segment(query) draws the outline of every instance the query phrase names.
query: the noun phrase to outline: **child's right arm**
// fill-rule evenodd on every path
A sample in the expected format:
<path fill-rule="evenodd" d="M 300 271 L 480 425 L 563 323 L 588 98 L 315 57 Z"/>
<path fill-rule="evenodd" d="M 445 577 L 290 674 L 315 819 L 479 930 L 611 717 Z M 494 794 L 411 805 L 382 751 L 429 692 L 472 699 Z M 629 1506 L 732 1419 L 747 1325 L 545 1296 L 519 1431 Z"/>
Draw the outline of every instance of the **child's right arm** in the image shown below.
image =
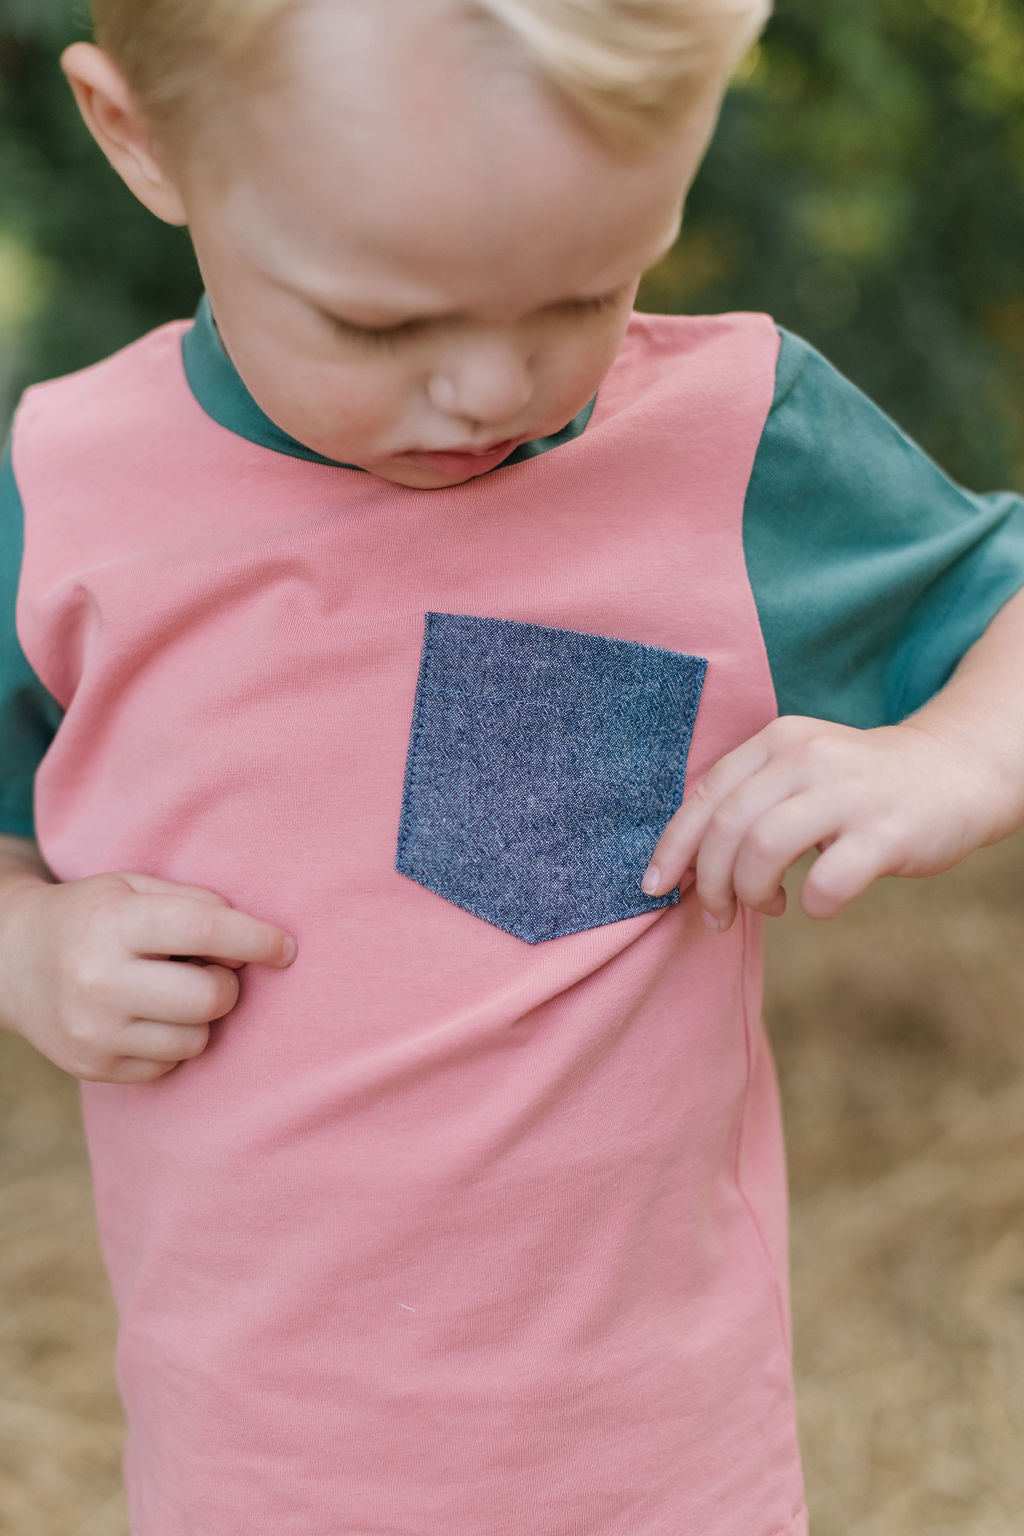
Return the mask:
<path fill-rule="evenodd" d="M 135 872 L 103 873 L 64 883 L 56 882 L 33 839 L 0 834 L 0 1027 L 21 1035 L 55 1065 L 81 1079 L 125 1084 L 151 1081 L 172 1071 L 179 1062 L 199 1056 L 208 1044 L 210 1023 L 233 1010 L 241 990 L 235 968 L 254 962 L 283 968 L 294 959 L 291 936 L 272 924 L 235 910 L 222 895 Z"/>

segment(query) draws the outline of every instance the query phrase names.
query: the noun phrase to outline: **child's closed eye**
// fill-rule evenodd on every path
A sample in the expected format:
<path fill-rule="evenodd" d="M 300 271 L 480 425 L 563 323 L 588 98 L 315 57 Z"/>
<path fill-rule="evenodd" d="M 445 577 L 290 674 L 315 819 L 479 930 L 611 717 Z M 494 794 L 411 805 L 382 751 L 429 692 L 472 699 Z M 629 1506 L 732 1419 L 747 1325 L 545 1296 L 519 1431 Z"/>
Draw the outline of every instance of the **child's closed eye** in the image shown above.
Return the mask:
<path fill-rule="evenodd" d="M 338 334 L 368 345 L 391 347 L 419 336 L 439 320 L 417 319 L 386 327 L 366 327 L 349 322 L 327 310 L 320 311 Z M 594 298 L 569 300 L 549 307 L 551 312 L 557 312 L 571 319 L 584 318 L 602 313 L 617 305 L 623 296 L 623 289 Z"/>
<path fill-rule="evenodd" d="M 403 341 L 419 335 L 426 330 L 429 322 L 425 321 L 410 321 L 396 326 L 381 328 L 361 327 L 345 321 L 327 312 L 324 312 L 336 332 L 348 338 L 374 346 L 393 346 Z"/>

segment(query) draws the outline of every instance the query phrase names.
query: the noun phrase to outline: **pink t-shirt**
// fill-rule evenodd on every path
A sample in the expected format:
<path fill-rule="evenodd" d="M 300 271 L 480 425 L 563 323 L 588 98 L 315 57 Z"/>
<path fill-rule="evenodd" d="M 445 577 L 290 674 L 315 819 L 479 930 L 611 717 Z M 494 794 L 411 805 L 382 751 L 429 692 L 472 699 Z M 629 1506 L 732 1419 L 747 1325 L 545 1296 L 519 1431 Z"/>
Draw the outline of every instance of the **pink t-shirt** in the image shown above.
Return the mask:
<path fill-rule="evenodd" d="M 693 892 L 653 903 L 634 887 L 645 867 L 643 836 L 615 823 L 655 779 L 669 800 L 777 713 L 741 541 L 744 495 L 772 396 L 779 335 L 766 316 L 689 319 L 636 315 L 582 437 L 454 488 L 424 492 L 268 450 L 212 421 L 189 390 L 180 355 L 184 322 L 165 326 L 95 367 L 27 392 L 12 440 L 27 534 L 17 624 L 28 661 L 67 713 L 36 778 L 36 836 L 60 880 L 125 869 L 207 887 L 297 935 L 300 956 L 289 970 L 247 967 L 237 1008 L 213 1027 L 208 1051 L 151 1085 L 81 1084 L 100 1236 L 121 1323 L 115 1367 L 127 1418 L 125 1472 L 134 1536 L 793 1536 L 806 1531 L 789 1359 L 784 1160 L 775 1079 L 760 1019 L 762 928 L 746 909 L 725 936 L 706 931 Z M 653 680 L 684 677 L 696 717 L 659 725 L 649 759 L 631 757 Z M 619 776 L 604 798 L 570 793 L 576 753 L 589 774 Z M 572 870 L 607 845 L 618 886 L 595 861 L 574 890 Z"/>

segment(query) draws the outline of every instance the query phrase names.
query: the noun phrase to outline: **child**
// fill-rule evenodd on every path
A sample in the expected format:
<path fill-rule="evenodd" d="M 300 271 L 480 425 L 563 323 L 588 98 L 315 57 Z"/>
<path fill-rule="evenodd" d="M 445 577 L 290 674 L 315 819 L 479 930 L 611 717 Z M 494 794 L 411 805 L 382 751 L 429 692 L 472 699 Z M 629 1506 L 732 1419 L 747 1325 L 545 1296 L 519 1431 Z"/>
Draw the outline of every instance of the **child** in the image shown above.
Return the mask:
<path fill-rule="evenodd" d="M 775 1080 L 759 1016 L 762 914 L 782 911 L 784 870 L 811 846 L 823 849 L 802 890 L 806 911 L 828 917 L 880 874 L 938 871 L 1023 823 L 1024 502 L 963 492 L 811 349 L 756 314 L 693 319 L 633 313 L 638 278 L 671 245 L 731 68 L 765 19 L 758 0 L 194 0 L 97 0 L 98 44 L 70 47 L 63 64 L 89 127 L 126 183 L 158 217 L 190 228 L 207 291 L 194 323 L 173 322 L 93 367 L 25 393 L 4 470 L 2 1004 L 3 1022 L 80 1080 L 101 1241 L 121 1322 L 116 1367 L 127 1418 L 125 1473 L 134 1536 L 782 1536 L 806 1531 L 789 1364 L 783 1152 Z"/>

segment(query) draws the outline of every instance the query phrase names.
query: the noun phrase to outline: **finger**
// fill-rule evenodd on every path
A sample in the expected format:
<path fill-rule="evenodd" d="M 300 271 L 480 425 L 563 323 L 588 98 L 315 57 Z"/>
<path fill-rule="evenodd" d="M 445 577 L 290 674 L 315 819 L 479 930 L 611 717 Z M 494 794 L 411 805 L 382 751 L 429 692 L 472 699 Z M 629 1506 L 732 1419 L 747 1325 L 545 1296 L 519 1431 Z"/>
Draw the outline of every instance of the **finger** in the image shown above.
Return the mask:
<path fill-rule="evenodd" d="M 882 847 L 878 840 L 863 834 L 850 833 L 836 839 L 815 862 L 805 879 L 801 895 L 801 908 L 810 918 L 825 919 L 833 917 L 850 901 L 864 892 L 874 880 L 890 872 Z"/>
<path fill-rule="evenodd" d="M 144 1017 L 167 1024 L 198 1025 L 224 1016 L 236 1006 L 240 992 L 240 981 L 234 969 L 212 963 L 201 967 L 152 959 L 136 959 L 127 966 L 125 1012 L 134 1017 Z"/>
<path fill-rule="evenodd" d="M 130 871 L 119 873 L 119 877 L 139 894 L 177 894 L 223 906 L 230 906 L 227 898 L 205 887 L 188 885 L 145 874 Z M 183 954 L 168 957 L 177 961 L 187 961 L 202 966 L 208 963 L 203 957 Z M 232 966 L 241 966 L 244 962 L 226 959 L 221 963 Z"/>
<path fill-rule="evenodd" d="M 170 954 L 167 958 L 172 961 L 189 963 L 199 967 L 206 967 L 215 963 L 201 956 Z M 223 959 L 219 964 L 237 969 L 242 968 L 245 962 L 227 959 Z"/>
<path fill-rule="evenodd" d="M 117 1041 L 118 1051 L 127 1056 L 151 1062 L 174 1062 L 193 1059 L 202 1054 L 209 1044 L 210 1030 L 208 1025 L 191 1026 L 175 1025 L 144 1019 L 136 1019 L 126 1025 L 119 1035 Z"/>
<path fill-rule="evenodd" d="M 768 808 L 749 829 L 738 850 L 732 873 L 735 894 L 744 904 L 769 915 L 780 915 L 776 910 L 784 876 L 789 868 L 809 850 L 835 841 L 843 832 L 839 823 L 842 809 L 830 788 L 798 793 Z"/>
<path fill-rule="evenodd" d="M 176 894 L 152 894 L 142 903 L 135 904 L 126 912 L 125 925 L 126 942 L 136 955 L 168 958 L 170 954 L 194 955 L 221 963 L 257 963 L 273 966 L 288 966 L 295 957 L 295 940 L 285 930 L 227 905 L 202 902 Z"/>
<path fill-rule="evenodd" d="M 121 876 L 140 894 L 175 894 L 186 895 L 198 900 L 204 900 L 218 905 L 229 906 L 228 899 L 204 887 L 185 885 L 150 876 L 130 872 Z M 170 955 L 169 959 L 177 961 L 186 961 L 201 966 L 206 966 L 209 962 L 199 955 Z M 223 960 L 224 965 L 241 966 L 244 962 L 233 960 Z"/>
<path fill-rule="evenodd" d="M 787 894 L 784 887 L 780 884 L 775 896 L 757 909 L 765 916 L 780 917 L 785 913 L 787 905 Z"/>
<path fill-rule="evenodd" d="M 771 759 L 761 770 L 742 782 L 720 803 L 709 821 L 697 852 L 697 896 L 715 927 L 728 928 L 735 914 L 735 865 L 741 848 L 760 826 L 769 811 L 796 793 L 800 786 L 798 766 L 790 754 Z M 768 896 L 774 896 L 780 882 L 776 880 Z"/>
<path fill-rule="evenodd" d="M 658 894 L 674 888 L 684 871 L 692 865 L 708 824 L 724 798 L 745 780 L 763 768 L 768 759 L 768 745 L 761 732 L 719 760 L 669 821 L 651 855 L 650 866 L 658 870 L 658 879 L 653 885 L 645 878 L 642 886 L 648 894 Z"/>
<path fill-rule="evenodd" d="M 177 1060 L 169 1064 L 126 1057 L 119 1060 L 112 1076 L 85 1080 L 107 1081 L 122 1085 L 133 1085 L 153 1082 L 175 1071 L 179 1064 Z"/>
<path fill-rule="evenodd" d="M 182 884 L 146 874 L 130 872 L 119 872 L 119 877 L 140 894 L 164 894 L 181 895 L 225 906 L 230 906 L 227 898 L 205 887 Z"/>

